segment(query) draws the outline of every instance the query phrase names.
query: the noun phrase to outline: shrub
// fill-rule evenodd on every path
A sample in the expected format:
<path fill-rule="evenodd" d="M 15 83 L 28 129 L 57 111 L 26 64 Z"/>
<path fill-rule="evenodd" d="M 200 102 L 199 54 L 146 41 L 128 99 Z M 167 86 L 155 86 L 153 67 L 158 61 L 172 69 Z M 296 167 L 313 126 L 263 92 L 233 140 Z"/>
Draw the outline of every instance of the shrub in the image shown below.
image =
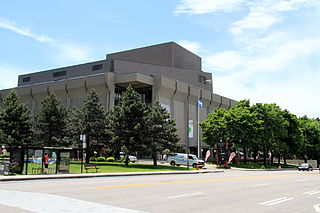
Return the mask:
<path fill-rule="evenodd" d="M 10 157 L 10 153 L 8 151 L 7 153 L 1 154 L 0 153 L 0 158 L 9 158 Z"/>
<path fill-rule="evenodd" d="M 108 162 L 115 162 L 115 158 L 113 157 L 109 157 L 105 160 Z"/>
<path fill-rule="evenodd" d="M 97 158 L 97 161 L 102 162 L 106 161 L 105 160 L 105 158 L 101 156 Z"/>
<path fill-rule="evenodd" d="M 90 161 L 97 161 L 97 158 L 95 157 L 90 157 Z"/>

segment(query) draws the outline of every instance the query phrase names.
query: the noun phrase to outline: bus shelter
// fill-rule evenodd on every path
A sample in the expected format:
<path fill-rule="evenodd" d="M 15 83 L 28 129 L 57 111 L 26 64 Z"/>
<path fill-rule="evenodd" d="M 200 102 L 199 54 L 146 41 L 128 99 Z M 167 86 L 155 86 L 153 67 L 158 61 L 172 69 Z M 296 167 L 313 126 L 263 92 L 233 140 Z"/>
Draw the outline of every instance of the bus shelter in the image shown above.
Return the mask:
<path fill-rule="evenodd" d="M 83 162 L 84 156 L 84 150 L 77 148 L 48 147 L 13 147 L 10 158 L 12 172 L 28 175 L 31 174 L 44 174 L 44 172 L 47 174 L 57 174 L 78 173 L 82 173 Z M 45 154 L 48 154 L 49 160 L 48 169 L 44 169 L 44 164 L 42 160 Z"/>

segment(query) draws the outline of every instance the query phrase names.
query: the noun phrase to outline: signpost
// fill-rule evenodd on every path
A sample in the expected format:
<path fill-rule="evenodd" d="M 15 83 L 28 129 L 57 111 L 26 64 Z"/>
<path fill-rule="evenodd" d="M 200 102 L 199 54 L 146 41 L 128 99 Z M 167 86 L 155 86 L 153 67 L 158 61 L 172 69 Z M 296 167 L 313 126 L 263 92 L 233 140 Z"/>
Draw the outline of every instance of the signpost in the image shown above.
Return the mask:
<path fill-rule="evenodd" d="M 198 99 L 198 117 L 197 115 L 198 119 L 197 117 L 198 121 L 197 123 L 198 137 L 198 142 L 197 140 L 198 144 L 197 142 L 198 148 L 198 158 L 201 159 L 201 148 L 200 133 L 200 109 L 201 109 L 203 104 L 202 105 L 202 100 L 200 99 Z"/>

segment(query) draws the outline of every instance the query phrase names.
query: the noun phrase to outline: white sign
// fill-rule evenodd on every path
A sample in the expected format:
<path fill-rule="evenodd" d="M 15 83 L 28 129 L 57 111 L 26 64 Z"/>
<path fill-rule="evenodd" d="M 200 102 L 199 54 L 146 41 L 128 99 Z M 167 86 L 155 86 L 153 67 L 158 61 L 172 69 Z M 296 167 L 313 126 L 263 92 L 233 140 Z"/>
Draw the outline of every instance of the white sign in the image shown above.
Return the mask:
<path fill-rule="evenodd" d="M 189 138 L 193 138 L 193 120 L 189 120 L 188 128 Z"/>
<path fill-rule="evenodd" d="M 167 111 L 168 113 L 172 112 L 170 110 L 170 105 L 166 104 L 161 104 Z"/>

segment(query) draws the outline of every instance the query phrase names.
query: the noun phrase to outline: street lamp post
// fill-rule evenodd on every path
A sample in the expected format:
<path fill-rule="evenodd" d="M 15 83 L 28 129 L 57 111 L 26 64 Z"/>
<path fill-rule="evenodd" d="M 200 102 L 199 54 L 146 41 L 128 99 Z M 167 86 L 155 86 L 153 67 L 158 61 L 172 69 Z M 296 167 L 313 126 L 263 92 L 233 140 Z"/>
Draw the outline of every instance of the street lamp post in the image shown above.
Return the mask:
<path fill-rule="evenodd" d="M 201 158 L 201 146 L 200 126 L 199 121 L 200 123 L 200 109 L 202 106 L 202 102 L 201 97 L 198 97 L 198 105 L 197 122 L 197 150 L 198 158 Z M 198 86 L 199 84 L 212 83 L 212 79 L 206 79 L 206 80 L 194 85 L 190 85 L 193 86 Z M 188 106 L 187 110 L 188 124 L 189 122 L 189 99 L 190 91 L 188 93 L 188 100 L 187 104 Z M 188 155 L 189 153 L 189 138 L 187 138 L 188 142 L 187 143 Z M 188 88 L 190 89 L 190 87 Z"/>

